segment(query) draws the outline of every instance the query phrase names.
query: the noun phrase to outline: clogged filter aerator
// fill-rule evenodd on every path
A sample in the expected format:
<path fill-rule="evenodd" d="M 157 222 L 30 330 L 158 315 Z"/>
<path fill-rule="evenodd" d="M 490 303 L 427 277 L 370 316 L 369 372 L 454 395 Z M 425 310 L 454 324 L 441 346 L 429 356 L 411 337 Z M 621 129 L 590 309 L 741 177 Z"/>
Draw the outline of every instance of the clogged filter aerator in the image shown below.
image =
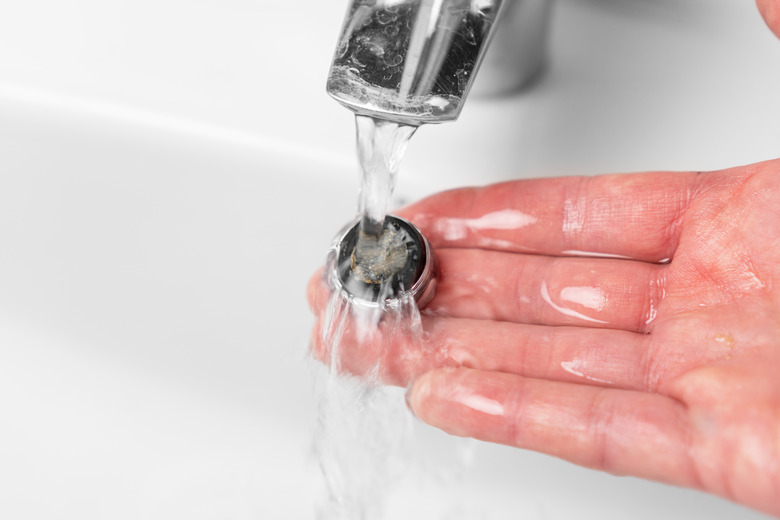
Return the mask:
<path fill-rule="evenodd" d="M 351 300 L 370 305 L 378 305 L 383 301 L 387 305 L 398 303 L 405 297 L 412 296 L 420 309 L 431 300 L 435 292 L 435 259 L 429 242 L 413 224 L 399 217 L 388 215 L 385 219 L 382 232 L 377 235 L 368 234 L 362 230 L 359 222 L 348 228 L 337 241 L 334 281 L 338 289 Z"/>

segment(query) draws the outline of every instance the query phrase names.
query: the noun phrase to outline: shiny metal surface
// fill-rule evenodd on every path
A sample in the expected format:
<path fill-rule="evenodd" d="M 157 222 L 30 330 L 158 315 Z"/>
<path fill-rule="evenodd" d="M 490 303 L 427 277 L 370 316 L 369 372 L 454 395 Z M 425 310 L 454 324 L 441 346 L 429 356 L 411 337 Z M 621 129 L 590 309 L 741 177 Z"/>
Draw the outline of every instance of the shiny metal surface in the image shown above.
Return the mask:
<path fill-rule="evenodd" d="M 497 19 L 505 2 L 501 0 L 352 0 L 344 21 L 327 82 L 327 90 L 330 95 L 356 113 L 412 125 L 449 121 L 457 118 L 495 28 Z"/>
<path fill-rule="evenodd" d="M 429 242 L 416 226 L 406 220 L 389 214 L 385 219 L 384 231 L 378 236 L 365 236 L 358 222 L 348 226 L 337 238 L 332 253 L 333 257 L 329 263 L 332 267 L 331 278 L 332 287 L 353 303 L 373 307 L 383 305 L 392 307 L 411 297 L 421 309 L 435 296 L 437 277 L 436 261 L 433 250 Z"/>

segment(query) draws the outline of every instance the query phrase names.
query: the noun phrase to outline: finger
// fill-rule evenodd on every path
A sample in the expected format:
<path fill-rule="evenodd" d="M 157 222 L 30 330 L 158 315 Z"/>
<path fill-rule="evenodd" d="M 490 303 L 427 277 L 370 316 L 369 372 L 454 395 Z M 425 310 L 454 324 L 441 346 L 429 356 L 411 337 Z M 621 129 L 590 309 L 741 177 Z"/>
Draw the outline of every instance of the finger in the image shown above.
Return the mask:
<path fill-rule="evenodd" d="M 459 189 L 435 195 L 402 210 L 398 214 L 413 221 L 436 247 L 464 247 L 559 255 L 617 256 L 658 263 L 673 256 L 679 237 L 679 220 L 689 203 L 697 180 L 696 174 L 667 172 L 593 177 L 577 177 L 515 181 L 481 188 Z"/>
<path fill-rule="evenodd" d="M 477 249 L 438 249 L 437 254 L 439 268 L 437 292 L 427 308 L 440 315 L 531 324 L 568 325 L 621 329 L 642 332 L 648 331 L 657 312 L 657 308 L 664 291 L 666 266 L 641 262 L 609 259 L 567 258 L 499 252 Z"/>
<path fill-rule="evenodd" d="M 323 279 L 324 273 L 324 268 L 320 268 L 309 280 L 307 287 L 307 299 L 311 310 L 316 314 L 326 306 L 329 296 L 329 292 Z"/>
<path fill-rule="evenodd" d="M 422 420 L 449 433 L 546 453 L 580 465 L 617 474 L 630 475 L 662 481 L 677 485 L 695 485 L 695 473 L 688 452 L 685 408 L 677 401 L 660 395 L 531 379 L 509 374 L 462 369 L 440 369 L 421 376 L 408 391 L 408 401 L 415 414 Z"/>
<path fill-rule="evenodd" d="M 405 384 L 434 367 L 463 367 L 481 370 L 503 372 L 528 377 L 627 389 L 650 390 L 647 374 L 651 365 L 649 350 L 651 336 L 626 331 L 572 327 L 552 327 L 501 322 L 435 317 L 425 317 L 423 323 L 425 330 L 425 344 L 416 348 L 426 356 L 415 359 L 421 365 L 407 368 L 405 375 L 397 378 Z"/>
<path fill-rule="evenodd" d="M 310 279 L 307 291 L 309 302 L 316 319 L 310 338 L 310 353 L 339 373 L 347 373 L 398 386 L 406 386 L 411 377 L 435 366 L 432 362 L 433 358 L 421 342 L 415 322 L 393 312 L 371 307 L 354 306 L 338 293 L 333 293 L 320 271 Z"/>
<path fill-rule="evenodd" d="M 317 357 L 340 371 L 362 376 L 368 374 L 388 384 L 404 386 L 421 374 L 437 367 L 465 367 L 506 372 L 530 377 L 631 389 L 656 390 L 651 384 L 647 373 L 652 363 L 650 347 L 651 335 L 603 328 L 564 326 L 552 327 L 483 319 L 466 319 L 427 314 L 422 315 L 422 336 L 411 334 L 392 320 L 381 321 L 373 329 L 359 323 L 359 317 L 352 316 L 330 300 L 332 294 L 318 272 L 311 279 L 309 285 L 309 300 L 317 320 L 311 339 L 311 351 Z M 335 364 L 332 354 L 334 343 L 337 343 Z"/>
<path fill-rule="evenodd" d="M 780 0 L 757 0 L 758 8 L 767 24 L 776 36 L 780 38 Z"/>
<path fill-rule="evenodd" d="M 485 320 L 476 320 L 427 315 L 422 316 L 422 334 L 413 334 L 392 320 L 381 321 L 373 328 L 361 327 L 360 316 L 339 314 L 338 334 L 334 334 L 334 320 L 327 318 L 323 306 L 312 342 L 312 352 L 326 362 L 333 361 L 332 350 L 337 352 L 336 366 L 342 371 L 358 375 L 376 375 L 383 383 L 404 386 L 420 375 L 437 367 L 464 367 L 510 373 L 530 377 L 630 389 L 651 390 L 648 372 L 652 365 L 649 346 L 653 336 L 620 330 L 577 327 L 554 327 Z M 323 322 L 329 325 L 322 330 Z"/>

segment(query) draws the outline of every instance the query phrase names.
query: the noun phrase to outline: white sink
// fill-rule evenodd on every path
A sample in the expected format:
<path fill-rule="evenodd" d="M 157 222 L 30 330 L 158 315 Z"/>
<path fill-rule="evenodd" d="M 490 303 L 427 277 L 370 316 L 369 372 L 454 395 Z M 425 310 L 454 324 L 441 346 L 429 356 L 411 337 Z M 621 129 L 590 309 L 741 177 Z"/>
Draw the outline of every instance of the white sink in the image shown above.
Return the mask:
<path fill-rule="evenodd" d="M 99 118 L 88 120 L 76 113 L 0 103 L 2 170 L 0 189 L 0 478 L 0 518 L 305 518 L 312 512 L 308 487 L 314 467 L 308 459 L 314 413 L 305 353 L 310 320 L 304 296 L 306 279 L 319 263 L 333 231 L 351 216 L 353 183 L 325 182 L 317 173 L 334 165 L 273 151 L 262 144 L 229 145 Z"/>
<path fill-rule="evenodd" d="M 344 6 L 340 2 L 281 3 L 270 8 L 242 0 L 227 2 L 142 1 L 122 6 L 82 0 L 64 6 L 52 0 L 0 6 L 0 519 L 312 519 L 321 484 L 311 449 L 315 412 L 307 343 L 311 322 L 304 296 L 307 279 L 321 261 L 332 236 L 353 214 L 357 192 L 350 116 L 322 93 L 327 62 Z M 780 52 L 749 3 L 723 0 L 667 3 L 560 1 L 547 76 L 524 97 L 500 100 L 470 100 L 458 124 L 423 129 L 412 143 L 400 185 L 401 198 L 415 198 L 436 189 L 526 175 L 664 168 L 711 168 L 772 157 L 780 140 L 780 85 Z M 764 518 L 759 514 L 702 493 L 593 472 L 538 454 L 478 443 L 465 474 L 437 480 L 421 491 L 402 486 L 389 499 L 390 518 L 549 519 Z M 462 442 L 418 424 L 415 442 L 436 451 L 444 469 L 462 450 Z M 656 52 L 629 54 L 650 44 L 659 29 Z M 312 15 L 292 17 L 303 4 Z M 687 67 L 695 60 L 698 84 Z M 283 54 L 271 45 L 289 42 Z M 608 35 L 626 38 L 621 48 Z"/>

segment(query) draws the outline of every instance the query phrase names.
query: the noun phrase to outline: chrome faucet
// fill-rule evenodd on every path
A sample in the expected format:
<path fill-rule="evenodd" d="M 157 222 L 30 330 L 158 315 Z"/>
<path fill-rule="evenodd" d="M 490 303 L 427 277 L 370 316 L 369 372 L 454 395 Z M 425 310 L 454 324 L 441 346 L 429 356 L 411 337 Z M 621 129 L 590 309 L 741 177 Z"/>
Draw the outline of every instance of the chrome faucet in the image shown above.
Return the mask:
<path fill-rule="evenodd" d="M 357 114 L 415 126 L 427 123 L 440 123 L 457 119 L 473 84 L 481 62 L 485 61 L 477 89 L 485 94 L 505 93 L 520 87 L 540 68 L 543 60 L 550 0 L 351 0 L 349 5 L 327 81 L 327 93 Z M 492 39 L 493 52 L 486 53 Z"/>

